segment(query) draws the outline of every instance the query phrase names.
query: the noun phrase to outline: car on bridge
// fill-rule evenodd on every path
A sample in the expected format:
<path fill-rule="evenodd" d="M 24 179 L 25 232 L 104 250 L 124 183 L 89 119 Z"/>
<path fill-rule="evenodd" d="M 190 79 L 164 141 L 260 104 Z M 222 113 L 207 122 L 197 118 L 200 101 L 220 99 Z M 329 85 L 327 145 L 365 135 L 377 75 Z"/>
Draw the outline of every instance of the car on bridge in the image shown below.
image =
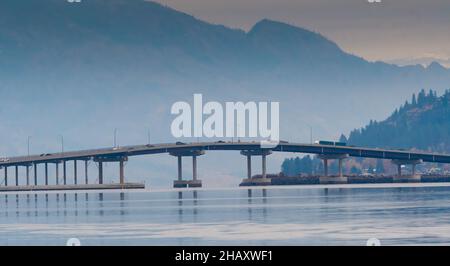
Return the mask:
<path fill-rule="evenodd" d="M 331 141 L 319 140 L 314 142 L 316 144 L 322 145 L 337 146 L 346 146 L 348 145 L 344 142 L 337 142 Z"/>

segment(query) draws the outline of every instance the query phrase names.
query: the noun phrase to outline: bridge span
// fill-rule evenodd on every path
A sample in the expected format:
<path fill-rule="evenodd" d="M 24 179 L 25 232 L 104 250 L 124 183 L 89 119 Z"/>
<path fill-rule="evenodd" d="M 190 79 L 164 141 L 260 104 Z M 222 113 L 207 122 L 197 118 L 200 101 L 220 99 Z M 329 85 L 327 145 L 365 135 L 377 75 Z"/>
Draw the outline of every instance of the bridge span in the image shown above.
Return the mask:
<path fill-rule="evenodd" d="M 45 165 L 44 184 L 49 186 L 48 169 L 48 164 L 55 164 L 56 180 L 55 185 L 67 185 L 67 175 L 66 162 L 74 161 L 73 178 L 74 182 L 71 186 L 83 183 L 89 184 L 87 165 L 90 160 L 98 163 L 98 184 L 104 184 L 103 167 L 103 162 L 119 162 L 119 184 L 125 185 L 124 163 L 129 157 L 154 154 L 168 154 L 178 158 L 178 176 L 174 183 L 174 187 L 201 187 L 202 183 L 197 177 L 197 157 L 211 151 L 238 151 L 247 158 L 247 182 L 255 181 L 259 184 L 266 184 L 268 180 L 266 176 L 266 157 L 273 152 L 282 152 L 318 154 L 324 163 L 324 178 L 328 178 L 328 160 L 339 160 L 339 175 L 335 181 L 339 182 L 342 178 L 342 161 L 348 157 L 358 157 L 388 159 L 398 165 L 398 176 L 402 177 L 401 166 L 408 164 L 413 165 L 413 178 L 415 174 L 415 165 L 423 162 L 444 163 L 450 163 L 450 155 L 433 153 L 399 150 L 370 148 L 350 146 L 338 146 L 318 144 L 311 144 L 291 143 L 283 141 L 273 148 L 263 148 L 259 142 L 234 142 L 218 141 L 212 142 L 184 143 L 180 142 L 174 143 L 138 145 L 86 150 L 51 153 L 47 153 L 36 155 L 0 158 L 0 169 L 4 169 L 4 186 L 8 186 L 8 168 L 15 168 L 15 186 L 20 186 L 19 167 L 26 167 L 26 186 L 38 186 L 38 174 L 37 169 L 39 165 Z M 252 156 L 262 156 L 262 178 L 256 180 L 252 179 L 251 162 Z M 184 180 L 182 176 L 182 157 L 192 157 L 193 169 L 192 180 Z M 84 162 L 84 181 L 79 183 L 78 176 L 78 161 Z M 59 167 L 62 163 L 62 184 L 59 184 Z M 30 181 L 30 169 L 33 169 L 33 185 Z"/>

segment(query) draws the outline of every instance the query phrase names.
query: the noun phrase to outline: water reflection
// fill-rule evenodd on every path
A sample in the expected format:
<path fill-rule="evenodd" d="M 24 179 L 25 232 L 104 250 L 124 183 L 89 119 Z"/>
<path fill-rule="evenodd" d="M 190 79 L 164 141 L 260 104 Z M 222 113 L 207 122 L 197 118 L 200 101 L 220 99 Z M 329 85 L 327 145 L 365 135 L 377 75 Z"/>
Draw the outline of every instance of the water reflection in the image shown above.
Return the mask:
<path fill-rule="evenodd" d="M 193 198 L 194 198 L 193 202 L 194 206 L 193 210 L 194 218 L 194 222 L 197 222 L 198 209 L 197 207 L 198 203 L 197 199 L 198 195 L 197 197 L 197 191 L 194 190 L 193 193 Z"/>
<path fill-rule="evenodd" d="M 46 212 L 46 217 L 50 216 L 49 215 L 49 208 L 48 210 L 49 206 L 49 201 L 48 194 L 45 194 L 45 206 L 46 210 L 45 214 Z"/>
<path fill-rule="evenodd" d="M 26 214 L 27 217 L 31 216 L 30 215 L 30 211 L 29 213 L 30 207 L 30 196 L 28 193 L 26 196 L 26 211 L 27 209 Z"/>
<path fill-rule="evenodd" d="M 266 221 L 268 213 L 268 207 L 267 209 L 268 199 L 268 192 L 266 188 L 261 188 L 263 189 L 247 189 L 247 209 L 248 219 L 249 221 L 253 221 L 253 220 L 258 217 L 254 217 L 254 210 L 256 207 L 256 213 L 260 212 L 262 215 L 261 220 Z M 259 199 L 258 197 L 254 198 L 254 192 L 258 192 L 260 191 L 261 192 L 261 196 Z M 260 202 L 263 204 L 258 204 L 258 202 Z M 261 201 L 258 200 L 260 199 Z"/>
<path fill-rule="evenodd" d="M 126 214 L 125 209 L 125 194 L 126 193 L 122 192 L 120 194 L 120 202 L 119 206 L 120 212 L 120 217 L 122 217 Z"/>
<path fill-rule="evenodd" d="M 6 211 L 6 215 L 4 216 L 8 217 L 8 194 L 6 194 L 5 197 L 5 201 Z"/>
<path fill-rule="evenodd" d="M 179 205 L 178 212 L 178 216 L 180 224 L 182 221 L 183 223 L 183 192 L 179 191 L 178 194 L 178 207 Z"/>
<path fill-rule="evenodd" d="M 19 217 L 19 196 L 18 194 L 14 195 L 17 197 L 15 197 L 16 199 L 16 218 Z"/>
<path fill-rule="evenodd" d="M 84 216 L 89 216 L 92 209 L 98 210 L 98 214 L 102 217 L 105 213 L 104 197 L 103 193 L 96 193 L 94 201 L 89 195 L 94 193 L 31 193 L 27 194 L 8 194 L 0 195 L 0 199 L 4 202 L 0 211 L 0 218 L 4 217 L 9 218 L 11 213 L 15 213 L 13 218 L 17 219 L 21 217 L 34 217 L 35 221 L 45 217 L 65 217 L 72 216 L 76 217 L 80 216 L 80 211 L 83 211 Z M 127 216 L 127 198 L 126 193 L 117 193 L 119 201 L 118 207 L 120 216 Z M 80 204 L 83 200 L 84 198 L 84 203 Z M 0 224 L 4 221 L 0 220 Z"/>
<path fill-rule="evenodd" d="M 252 189 L 248 189 L 247 192 L 248 202 L 247 200 L 248 204 L 247 206 L 248 220 L 251 221 L 252 219 L 252 205 L 251 207 L 252 201 Z"/>
<path fill-rule="evenodd" d="M 267 191 L 266 189 L 262 189 L 262 193 L 263 199 L 262 198 L 263 205 L 262 209 L 263 217 L 263 221 L 266 222 L 267 218 Z"/>
<path fill-rule="evenodd" d="M 74 212 L 75 217 L 78 217 L 78 195 L 76 192 L 74 195 L 75 209 L 75 214 Z"/>
<path fill-rule="evenodd" d="M 391 236 L 391 243 L 383 238 L 383 243 L 397 244 L 406 241 L 411 244 L 419 243 L 417 239 L 432 242 L 450 243 L 450 232 L 447 227 L 450 215 L 450 188 L 414 188 L 344 189 L 332 188 L 296 189 L 284 188 L 280 189 L 256 187 L 236 190 L 194 190 L 154 192 L 98 192 L 36 193 L 0 194 L 0 228 L 0 244 L 10 243 L 25 244 L 35 243 L 42 244 L 42 239 L 58 239 L 59 242 L 47 242 L 51 244 L 60 243 L 62 238 L 71 237 L 74 231 L 80 237 L 92 240 L 91 244 L 202 244 L 230 244 L 229 239 L 234 244 L 280 244 L 337 244 L 348 243 L 357 244 L 354 232 L 358 232 L 357 237 L 376 237 L 380 234 Z M 408 230 L 404 230 L 404 220 L 408 220 Z M 325 242 L 335 238 L 335 242 Z"/>
<path fill-rule="evenodd" d="M 185 191 L 187 192 L 179 191 L 177 193 L 177 203 L 178 209 L 177 207 L 178 220 L 179 222 L 183 222 L 185 217 L 183 216 L 189 216 L 191 212 L 187 213 L 186 210 L 191 209 L 192 209 L 192 218 L 195 223 L 197 221 L 197 217 L 199 213 L 198 204 L 198 191 L 195 190 L 191 191 Z M 192 191 L 192 196 L 191 200 L 189 200 L 189 196 Z"/>
<path fill-rule="evenodd" d="M 67 215 L 67 195 L 65 192 L 63 195 L 63 216 L 66 217 Z"/>
<path fill-rule="evenodd" d="M 88 209 L 89 203 L 88 205 L 89 199 L 89 193 L 85 193 L 85 215 L 88 216 L 89 216 L 89 207 Z"/>
<path fill-rule="evenodd" d="M 130 193 L 125 192 L 111 193 L 98 192 L 100 193 L 89 192 L 83 193 L 75 192 L 61 193 L 57 192 L 51 193 L 34 192 L 34 193 L 5 194 L 0 196 L 4 206 L 0 211 L 0 217 L 7 217 L 14 213 L 13 219 L 24 217 L 29 217 L 33 219 L 27 222 L 42 222 L 42 219 L 50 217 L 59 217 L 66 218 L 82 216 L 89 220 L 87 217 L 99 217 L 116 215 L 121 222 L 124 217 L 132 215 L 139 211 L 145 212 L 145 208 L 158 208 L 160 202 L 166 202 L 158 200 L 154 203 L 151 202 L 146 204 L 142 203 L 141 207 L 134 208 L 130 200 L 135 204 L 140 204 L 140 201 L 134 201 L 129 198 Z M 220 198 L 214 199 L 208 199 L 202 198 L 203 192 L 196 190 L 176 191 L 176 200 L 172 202 L 179 218 L 178 222 L 192 221 L 197 222 L 202 209 L 205 207 L 204 201 L 205 199 L 207 204 L 218 204 L 215 211 L 221 209 L 220 205 L 231 206 L 235 203 L 231 201 L 223 202 Z M 258 196 L 254 198 L 255 191 L 248 190 L 248 203 L 246 207 L 250 216 L 252 212 L 255 213 L 255 207 L 260 214 L 267 215 L 267 208 L 262 206 L 268 203 L 268 192 L 265 188 L 261 190 L 256 190 Z M 69 219 L 62 221 L 74 221 Z M 143 215 L 152 214 L 150 212 Z M 208 211 L 203 214 L 208 215 Z M 167 210 L 172 209 L 168 206 Z"/>
<path fill-rule="evenodd" d="M 99 193 L 98 197 L 99 203 L 99 214 L 102 218 L 104 215 L 104 205 L 103 201 L 104 197 L 103 193 Z"/>

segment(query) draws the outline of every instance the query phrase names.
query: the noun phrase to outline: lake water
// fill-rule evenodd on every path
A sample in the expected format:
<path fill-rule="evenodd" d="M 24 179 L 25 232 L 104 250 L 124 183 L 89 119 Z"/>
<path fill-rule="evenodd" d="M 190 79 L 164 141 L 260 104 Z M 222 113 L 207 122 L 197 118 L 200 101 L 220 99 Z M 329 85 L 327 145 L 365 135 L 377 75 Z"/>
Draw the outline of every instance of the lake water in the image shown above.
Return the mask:
<path fill-rule="evenodd" d="M 387 184 L 381 185 L 290 186 L 259 188 L 213 189 L 152 191 L 148 190 L 123 192 L 115 191 L 68 192 L 64 193 L 49 192 L 0 194 L 0 245 L 66 245 L 68 238 L 78 238 L 82 245 L 365 245 L 368 238 L 377 238 L 385 245 L 450 244 L 450 184 Z"/>

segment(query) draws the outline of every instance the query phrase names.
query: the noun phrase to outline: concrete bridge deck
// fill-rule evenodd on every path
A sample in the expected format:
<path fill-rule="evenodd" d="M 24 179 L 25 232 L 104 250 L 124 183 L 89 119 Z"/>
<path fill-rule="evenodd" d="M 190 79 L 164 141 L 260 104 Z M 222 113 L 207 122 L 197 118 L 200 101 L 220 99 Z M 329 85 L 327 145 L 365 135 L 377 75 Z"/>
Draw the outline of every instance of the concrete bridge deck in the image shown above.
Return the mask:
<path fill-rule="evenodd" d="M 251 150 L 266 150 L 260 146 L 260 142 L 230 142 L 219 141 L 215 142 L 206 142 L 179 144 L 170 143 L 162 144 L 153 144 L 128 146 L 87 150 L 50 153 L 37 155 L 10 157 L 0 159 L 0 167 L 17 165 L 21 166 L 36 163 L 53 163 L 66 160 L 87 160 L 104 157 L 110 158 L 126 156 L 134 156 L 150 154 L 174 153 L 185 151 L 209 151 L 218 150 L 223 151 L 232 150 L 236 151 Z M 450 163 L 450 155 L 434 153 L 420 152 L 390 149 L 382 149 L 348 146 L 335 146 L 315 144 L 308 144 L 281 142 L 275 147 L 268 149 L 277 152 L 291 152 L 317 154 L 347 154 L 352 157 L 359 157 L 389 159 L 406 160 L 421 160 L 425 162 Z"/>

